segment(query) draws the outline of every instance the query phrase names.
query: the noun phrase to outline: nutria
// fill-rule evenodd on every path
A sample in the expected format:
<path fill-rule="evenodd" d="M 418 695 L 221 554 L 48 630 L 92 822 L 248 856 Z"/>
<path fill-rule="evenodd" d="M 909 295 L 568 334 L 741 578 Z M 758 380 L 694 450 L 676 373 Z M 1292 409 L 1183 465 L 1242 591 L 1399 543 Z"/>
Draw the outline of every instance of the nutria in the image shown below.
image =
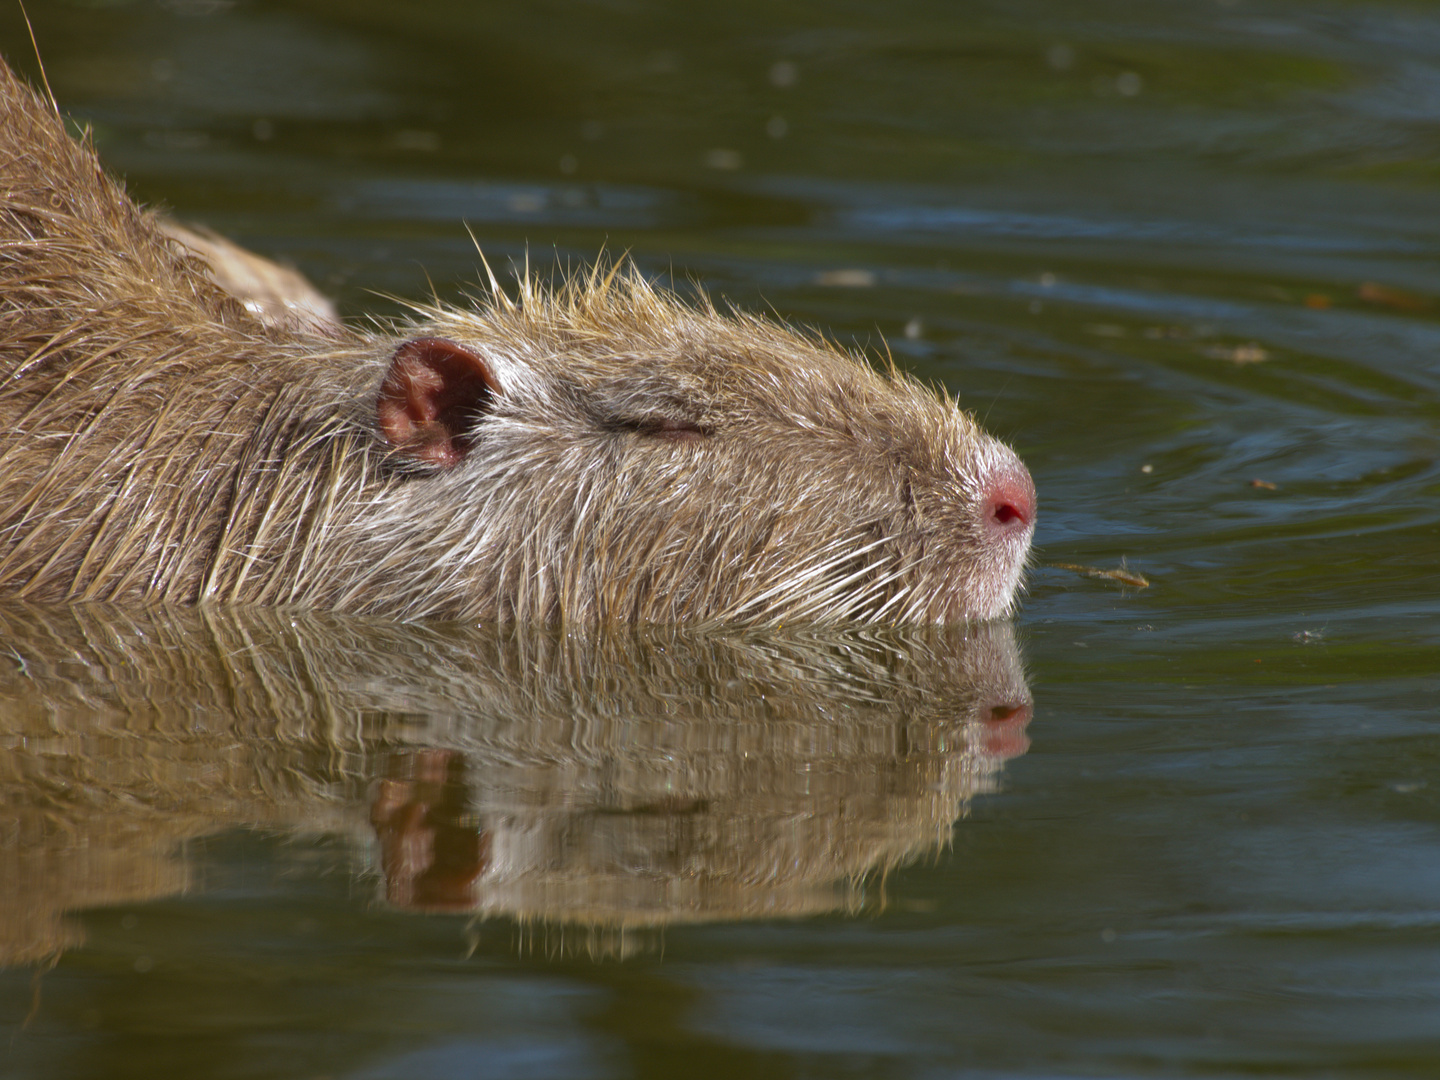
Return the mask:
<path fill-rule="evenodd" d="M 205 260 L 171 238 L 103 172 L 88 142 L 70 138 L 55 108 L 4 70 L 0 85 L 0 590 L 37 600 L 236 602 L 432 618 L 533 620 L 591 625 L 620 622 L 945 621 L 1002 616 L 1012 608 L 1034 526 L 1034 486 L 1019 458 L 956 406 L 892 369 L 883 372 L 817 338 L 752 315 L 720 313 L 707 299 L 688 306 L 624 268 L 597 269 L 547 290 L 525 277 L 514 301 L 497 286 L 468 309 L 426 304 L 394 331 L 264 322 L 207 276 Z"/>
<path fill-rule="evenodd" d="M 288 326 L 327 335 L 340 327 L 340 320 L 334 305 L 297 271 L 256 255 L 209 229 L 187 225 L 162 217 L 157 221 L 163 232 L 203 260 L 208 277 L 242 302 L 249 312 L 269 326 Z"/>

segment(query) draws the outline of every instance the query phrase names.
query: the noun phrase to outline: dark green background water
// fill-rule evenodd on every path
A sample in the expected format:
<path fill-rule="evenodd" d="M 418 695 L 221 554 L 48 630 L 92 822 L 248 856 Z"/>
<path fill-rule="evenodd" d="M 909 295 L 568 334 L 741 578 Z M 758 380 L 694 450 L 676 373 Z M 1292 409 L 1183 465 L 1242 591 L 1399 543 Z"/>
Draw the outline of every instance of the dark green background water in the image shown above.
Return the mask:
<path fill-rule="evenodd" d="M 1006 763 L 1000 792 L 976 798 L 946 851 L 890 874 L 862 913 L 670 927 L 658 945 L 624 960 L 524 945 L 521 930 L 486 922 L 471 956 L 462 919 L 398 914 L 379 904 L 353 843 L 233 830 L 191 846 L 196 884 L 183 894 L 83 913 L 85 937 L 33 986 L 30 968 L 0 973 L 0 1074 L 20 1076 L 551 1077 L 588 1076 L 1440 1076 L 1440 6 L 1424 2 L 750 3 L 383 3 L 379 1 L 31 2 L 51 87 L 136 195 L 298 265 L 353 314 L 394 308 L 374 294 L 458 296 L 479 274 L 467 223 L 493 265 L 578 266 L 601 249 L 630 252 L 643 269 L 855 340 L 954 390 L 1030 464 L 1040 495 L 1037 568 L 1017 626 L 1036 704 L 1029 752 Z M 1124 561 L 1152 587 L 1127 591 L 1046 564 Z M 34 73 L 23 22 L 0 10 L 0 50 Z"/>

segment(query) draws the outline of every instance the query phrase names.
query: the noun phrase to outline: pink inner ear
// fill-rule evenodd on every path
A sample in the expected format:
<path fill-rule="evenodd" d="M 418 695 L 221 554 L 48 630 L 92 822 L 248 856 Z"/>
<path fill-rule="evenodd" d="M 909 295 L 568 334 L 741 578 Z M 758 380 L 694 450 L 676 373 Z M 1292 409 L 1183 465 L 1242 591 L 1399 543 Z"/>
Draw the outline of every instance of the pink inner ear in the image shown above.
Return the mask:
<path fill-rule="evenodd" d="M 446 470 L 462 461 L 474 442 L 473 427 L 480 417 L 491 410 L 495 397 L 504 393 L 490 366 L 476 353 L 454 342 L 439 338 L 416 338 L 397 347 L 380 389 L 376 410 L 378 426 L 387 442 L 408 457 Z"/>

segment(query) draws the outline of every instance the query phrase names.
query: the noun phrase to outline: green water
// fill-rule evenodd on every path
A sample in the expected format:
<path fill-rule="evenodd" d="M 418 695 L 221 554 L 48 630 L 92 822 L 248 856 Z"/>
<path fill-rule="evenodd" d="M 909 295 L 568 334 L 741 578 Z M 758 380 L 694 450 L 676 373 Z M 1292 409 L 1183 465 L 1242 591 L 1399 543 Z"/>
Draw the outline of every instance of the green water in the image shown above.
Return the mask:
<path fill-rule="evenodd" d="M 743 3 L 432 4 L 123 2 L 30 4 L 51 87 L 138 196 L 297 265 L 353 314 L 396 309 L 383 295 L 459 297 L 481 273 L 470 230 L 494 266 L 565 267 L 626 250 L 647 273 L 828 330 L 946 385 L 1024 456 L 1040 493 L 1037 564 L 1013 635 L 638 640 L 604 647 L 495 641 L 481 630 L 180 613 L 0 612 L 0 949 L 0 1075 L 234 1077 L 1435 1076 L 1440 1068 L 1440 7 L 1415 2 Z M 417 912 L 415 895 L 450 896 L 482 862 L 476 913 Z M 33 75 L 30 41 L 15 11 L 0 11 L 0 51 Z M 1123 561 L 1149 588 L 1078 576 L 1055 563 L 1116 568 Z"/>

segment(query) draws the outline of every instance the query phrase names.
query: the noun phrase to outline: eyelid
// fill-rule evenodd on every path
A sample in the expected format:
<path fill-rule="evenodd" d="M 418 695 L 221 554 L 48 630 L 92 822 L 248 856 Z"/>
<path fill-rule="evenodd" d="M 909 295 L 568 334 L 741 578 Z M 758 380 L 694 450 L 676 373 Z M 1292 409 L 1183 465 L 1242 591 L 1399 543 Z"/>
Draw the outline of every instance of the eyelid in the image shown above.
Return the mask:
<path fill-rule="evenodd" d="M 715 427 L 683 414 L 690 410 L 641 411 L 622 408 L 613 410 L 596 410 L 594 421 L 597 427 L 617 435 L 623 434 L 639 436 L 647 439 L 674 442 L 695 442 L 707 439 L 714 434 Z"/>
<path fill-rule="evenodd" d="M 653 417 L 634 423 L 633 428 L 638 434 L 652 438 L 673 442 L 694 442 L 703 440 L 710 435 L 709 431 L 695 422 L 667 417 Z"/>

